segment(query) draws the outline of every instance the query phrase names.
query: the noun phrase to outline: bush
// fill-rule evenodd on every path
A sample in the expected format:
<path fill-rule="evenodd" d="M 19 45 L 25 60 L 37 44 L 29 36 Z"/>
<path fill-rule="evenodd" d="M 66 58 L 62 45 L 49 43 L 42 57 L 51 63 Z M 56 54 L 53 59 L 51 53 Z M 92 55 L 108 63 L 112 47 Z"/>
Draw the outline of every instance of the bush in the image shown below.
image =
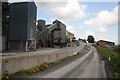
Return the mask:
<path fill-rule="evenodd" d="M 42 71 L 49 68 L 49 64 L 47 63 L 43 63 L 45 64 L 42 64 L 38 67 L 40 71 Z"/>
<path fill-rule="evenodd" d="M 36 66 L 37 67 L 32 67 L 32 68 L 25 71 L 26 73 L 30 75 L 34 73 L 39 72 L 39 68 Z"/>
<path fill-rule="evenodd" d="M 10 80 L 11 79 L 13 75 L 7 72 L 6 71 L 3 75 L 2 73 L 2 79 L 0 80 Z"/>

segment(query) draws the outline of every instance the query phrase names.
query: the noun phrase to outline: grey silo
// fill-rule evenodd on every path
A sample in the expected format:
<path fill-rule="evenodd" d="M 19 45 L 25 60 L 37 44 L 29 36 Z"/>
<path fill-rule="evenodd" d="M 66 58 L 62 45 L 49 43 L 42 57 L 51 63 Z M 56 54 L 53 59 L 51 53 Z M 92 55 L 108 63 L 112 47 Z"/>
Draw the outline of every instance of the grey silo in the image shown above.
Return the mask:
<path fill-rule="evenodd" d="M 38 21 L 38 25 L 37 26 L 39 31 L 42 31 L 46 29 L 45 22 L 45 20 L 38 20 L 37 23 Z"/>
<path fill-rule="evenodd" d="M 35 24 L 37 12 L 37 8 L 34 2 L 21 2 L 19 3 L 14 3 L 10 4 L 10 15 L 9 30 L 9 48 L 12 49 L 22 50 L 26 50 L 26 47 L 27 43 L 25 42 L 32 40 L 30 41 L 35 41 L 36 39 L 36 22 Z"/>
<path fill-rule="evenodd" d="M 0 35 L 2 35 L 2 2 L 0 2 Z"/>
<path fill-rule="evenodd" d="M 2 36 L 2 2 L 0 2 L 0 36 Z"/>

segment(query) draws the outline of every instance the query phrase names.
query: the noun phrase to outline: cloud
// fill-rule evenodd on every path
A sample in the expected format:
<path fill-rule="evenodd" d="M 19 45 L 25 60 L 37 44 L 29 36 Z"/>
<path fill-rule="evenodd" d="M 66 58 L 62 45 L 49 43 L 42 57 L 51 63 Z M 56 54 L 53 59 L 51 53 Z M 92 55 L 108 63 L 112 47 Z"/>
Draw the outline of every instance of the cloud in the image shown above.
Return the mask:
<path fill-rule="evenodd" d="M 98 27 L 98 32 L 102 32 L 102 33 L 107 31 L 106 28 L 102 27 Z"/>
<path fill-rule="evenodd" d="M 64 6 L 58 6 L 51 9 L 51 11 L 58 19 L 62 19 L 66 20 L 71 19 L 80 19 L 84 17 L 85 16 L 85 12 L 86 6 L 84 5 L 80 5 L 79 2 L 71 0 L 69 0 L 67 4 Z"/>
<path fill-rule="evenodd" d="M 95 37 L 95 33 L 91 31 L 86 31 L 85 34 L 86 36 L 91 35 L 94 37 Z"/>
<path fill-rule="evenodd" d="M 37 0 L 33 0 L 36 1 L 37 7 L 41 10 L 39 11 L 43 11 L 46 15 L 47 13 L 46 17 L 48 15 L 53 17 L 51 18 L 57 19 L 64 23 L 67 27 L 66 27 L 68 31 L 72 32 L 73 33 L 74 33 L 74 29 L 75 30 L 73 26 L 72 27 L 69 21 L 69 20 L 72 21 L 82 19 L 85 15 L 85 11 L 87 6 L 86 5 L 82 5 L 77 1 L 79 0 L 69 0 L 65 2 L 55 2 L 53 1 L 55 0 L 51 0 L 54 2 L 41 2 L 37 2 Z"/>
<path fill-rule="evenodd" d="M 118 0 L 77 0 L 80 2 L 118 2 Z M 42 2 L 67 2 L 67 0 L 35 0 L 33 1 Z M 73 1 L 74 1 L 75 0 L 73 0 Z"/>
<path fill-rule="evenodd" d="M 91 35 L 95 36 L 96 41 L 97 40 L 102 40 L 100 39 L 111 41 L 115 41 L 117 44 L 117 39 L 116 41 L 111 38 L 112 37 L 107 35 L 111 35 L 109 34 L 113 32 L 107 31 L 107 29 L 111 26 L 112 26 L 116 27 L 118 24 L 118 9 L 120 6 L 118 6 L 116 7 L 112 10 L 111 11 L 103 10 L 98 13 L 95 18 L 93 18 L 84 22 L 83 26 L 86 27 L 86 28 L 91 30 L 91 28 L 95 28 L 94 29 L 93 33 L 92 31 L 86 31 L 85 35 Z M 115 40 L 117 37 L 114 36 Z"/>
<path fill-rule="evenodd" d="M 97 41 L 100 40 L 112 41 L 111 39 L 101 36 L 98 36 L 100 37 L 96 38 Z"/>
<path fill-rule="evenodd" d="M 118 24 L 118 6 L 116 7 L 111 11 L 103 10 L 99 12 L 96 18 L 91 19 L 87 21 L 85 21 L 85 24 L 93 26 L 102 27 L 106 27 L 116 25 Z M 119 5 L 119 7 L 120 7 L 120 6 Z"/>
<path fill-rule="evenodd" d="M 48 13 L 54 16 L 55 18 L 65 20 L 72 20 L 70 19 L 75 20 L 77 20 L 83 18 L 85 15 L 85 10 L 87 6 L 85 5 L 81 5 L 78 0 L 69 0 L 66 2 L 62 3 L 58 2 L 60 3 L 56 2 L 48 2 L 42 3 L 40 2 L 36 3 L 39 9 L 40 7 L 41 9 L 41 5 L 43 9 L 44 6 L 44 12 L 45 10 L 47 14 Z"/>
<path fill-rule="evenodd" d="M 69 25 L 65 25 L 67 26 L 66 29 L 71 32 L 74 33 L 74 27 Z"/>
<path fill-rule="evenodd" d="M 33 0 L 36 2 L 66 2 L 66 0 Z"/>

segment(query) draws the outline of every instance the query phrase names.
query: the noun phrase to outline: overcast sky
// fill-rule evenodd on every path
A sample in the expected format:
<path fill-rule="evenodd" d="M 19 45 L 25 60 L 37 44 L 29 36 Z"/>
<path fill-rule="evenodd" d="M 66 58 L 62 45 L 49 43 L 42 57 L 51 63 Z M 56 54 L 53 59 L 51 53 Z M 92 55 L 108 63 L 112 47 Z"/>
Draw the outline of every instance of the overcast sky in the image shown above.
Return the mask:
<path fill-rule="evenodd" d="M 57 0 L 51 0 L 48 2 L 44 0 L 45 1 L 39 0 L 34 0 L 37 6 L 37 19 L 45 19 L 47 24 L 51 24 L 55 19 L 57 19 L 61 21 L 67 26 L 67 30 L 68 30 L 73 33 L 74 33 L 76 38 L 80 38 L 87 39 L 88 34 L 89 35 L 93 35 L 94 36 L 96 41 L 99 40 L 105 40 L 112 41 L 116 42 L 117 45 L 118 41 L 118 0 L 94 0 L 94 3 L 93 0 L 87 0 L 83 2 L 83 0 L 58 0 L 60 2 L 56 2 Z M 9 0 L 9 2 L 17 2 L 20 0 Z M 21 2 L 24 1 L 29 1 L 27 0 L 21 0 Z M 52 1 L 54 2 L 49 2 Z"/>

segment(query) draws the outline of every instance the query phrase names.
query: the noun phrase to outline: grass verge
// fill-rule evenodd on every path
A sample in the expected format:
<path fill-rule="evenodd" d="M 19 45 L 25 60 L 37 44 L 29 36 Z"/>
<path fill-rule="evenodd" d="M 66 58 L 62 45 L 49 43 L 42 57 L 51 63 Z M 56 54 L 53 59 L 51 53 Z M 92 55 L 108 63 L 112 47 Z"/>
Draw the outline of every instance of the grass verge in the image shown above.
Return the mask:
<path fill-rule="evenodd" d="M 113 70 L 114 74 L 113 72 L 113 77 L 116 78 L 120 78 L 120 47 L 108 48 L 102 47 L 94 44 L 94 46 L 98 49 L 99 53 L 101 53 L 105 60 L 108 60 L 112 66 Z"/>

